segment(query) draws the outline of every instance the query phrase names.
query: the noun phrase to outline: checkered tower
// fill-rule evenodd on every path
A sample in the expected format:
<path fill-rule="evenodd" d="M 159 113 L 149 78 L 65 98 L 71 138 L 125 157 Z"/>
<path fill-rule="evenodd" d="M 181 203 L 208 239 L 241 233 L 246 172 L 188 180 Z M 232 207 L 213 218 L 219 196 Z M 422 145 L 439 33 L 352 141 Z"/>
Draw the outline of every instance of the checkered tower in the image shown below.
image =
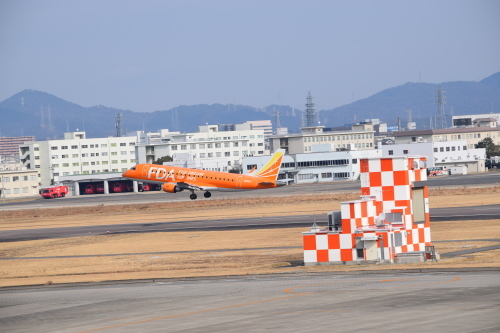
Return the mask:
<path fill-rule="evenodd" d="M 341 223 L 338 230 L 332 230 L 315 228 L 308 232 L 303 233 L 304 251 L 304 260 L 305 264 L 338 263 L 346 263 L 360 261 L 393 261 L 398 253 L 417 251 L 425 251 L 425 246 L 431 244 L 427 186 L 415 187 L 415 181 L 423 181 L 427 180 L 426 165 L 426 157 L 422 156 L 408 157 L 399 157 L 360 159 L 361 181 L 361 199 L 341 203 Z"/>

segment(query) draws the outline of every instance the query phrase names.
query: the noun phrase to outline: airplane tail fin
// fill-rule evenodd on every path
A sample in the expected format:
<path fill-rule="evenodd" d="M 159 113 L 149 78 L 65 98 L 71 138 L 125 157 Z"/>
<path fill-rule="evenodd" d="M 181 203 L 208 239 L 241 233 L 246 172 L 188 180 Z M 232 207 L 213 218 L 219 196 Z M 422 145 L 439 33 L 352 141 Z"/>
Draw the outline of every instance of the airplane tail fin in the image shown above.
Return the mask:
<path fill-rule="evenodd" d="M 269 161 L 261 168 L 255 171 L 250 175 L 267 178 L 271 181 L 275 181 L 277 179 L 279 171 L 281 167 L 282 161 L 285 151 L 284 149 L 278 149 L 271 157 Z"/>

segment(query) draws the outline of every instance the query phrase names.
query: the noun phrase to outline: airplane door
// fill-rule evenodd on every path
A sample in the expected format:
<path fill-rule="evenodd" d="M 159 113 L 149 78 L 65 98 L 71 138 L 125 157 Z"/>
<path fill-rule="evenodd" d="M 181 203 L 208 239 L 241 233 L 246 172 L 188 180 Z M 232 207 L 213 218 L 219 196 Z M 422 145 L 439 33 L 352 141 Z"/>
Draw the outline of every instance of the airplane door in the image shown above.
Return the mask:
<path fill-rule="evenodd" d="M 147 165 L 143 165 L 142 170 L 142 177 L 147 177 L 148 175 L 149 167 L 151 166 Z"/>
<path fill-rule="evenodd" d="M 243 177 L 241 176 L 240 175 L 237 179 L 236 188 L 241 188 L 242 186 Z"/>

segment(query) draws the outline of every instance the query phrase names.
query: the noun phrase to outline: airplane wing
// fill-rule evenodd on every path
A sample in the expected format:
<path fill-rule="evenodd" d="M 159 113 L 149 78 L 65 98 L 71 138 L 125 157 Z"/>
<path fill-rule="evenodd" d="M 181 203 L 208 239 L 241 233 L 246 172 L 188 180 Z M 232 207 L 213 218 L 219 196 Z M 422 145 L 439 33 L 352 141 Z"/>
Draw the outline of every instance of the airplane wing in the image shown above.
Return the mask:
<path fill-rule="evenodd" d="M 183 182 L 178 182 L 176 183 L 178 187 L 184 190 L 196 190 L 203 191 L 203 188 L 198 186 Z"/>

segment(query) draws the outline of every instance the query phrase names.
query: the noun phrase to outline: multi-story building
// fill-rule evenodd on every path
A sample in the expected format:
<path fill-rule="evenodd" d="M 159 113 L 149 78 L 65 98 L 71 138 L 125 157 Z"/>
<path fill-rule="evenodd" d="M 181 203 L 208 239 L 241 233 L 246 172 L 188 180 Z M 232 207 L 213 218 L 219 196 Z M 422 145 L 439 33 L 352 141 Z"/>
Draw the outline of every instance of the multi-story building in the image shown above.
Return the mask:
<path fill-rule="evenodd" d="M 38 170 L 29 170 L 18 163 L 0 163 L 0 199 L 11 198 L 15 198 L 35 196 L 38 195 L 39 188 L 38 179 Z"/>
<path fill-rule="evenodd" d="M 399 156 L 422 155 L 427 156 L 427 168 L 442 167 L 448 168 L 455 166 L 462 166 L 466 167 L 467 172 L 482 172 L 486 171 L 485 166 L 486 152 L 485 148 L 469 148 L 466 140 L 458 140 L 454 141 L 426 142 L 420 142 L 402 144 L 386 145 L 381 146 L 384 157 Z"/>
<path fill-rule="evenodd" d="M 20 137 L 0 137 L 0 157 L 13 156 L 18 157 L 19 153 L 19 146 L 25 142 L 32 141 L 36 140 L 34 136 L 22 136 Z"/>
<path fill-rule="evenodd" d="M 362 158 L 373 158 L 382 156 L 382 150 L 376 149 L 371 150 L 335 151 L 328 151 L 286 155 L 283 157 L 282 164 L 278 179 L 285 181 L 289 184 L 294 183 L 299 184 L 308 183 L 355 180 L 359 179 L 360 171 L 358 160 Z M 261 156 L 257 157 L 248 157 L 244 158 L 242 168 L 245 173 L 255 167 L 260 168 L 267 162 L 269 156 Z"/>
<path fill-rule="evenodd" d="M 358 124 L 352 126 L 350 130 L 328 132 L 324 130 L 324 126 L 307 127 L 301 128 L 302 133 L 298 134 L 293 134 L 274 136 L 270 137 L 270 148 L 274 151 L 278 149 L 285 149 L 287 154 L 298 154 L 312 152 L 315 145 L 322 144 L 329 144 L 333 145 L 334 149 L 338 151 L 353 150 L 367 150 L 375 148 L 375 144 L 374 129 L 372 124 Z"/>
<path fill-rule="evenodd" d="M 64 139 L 60 140 L 52 140 L 27 142 L 19 147 L 20 159 L 23 166 L 31 170 L 37 170 L 40 174 L 40 185 L 47 186 L 59 182 L 59 176 L 81 175 L 115 172 L 122 172 L 136 164 L 135 146 L 137 138 L 132 136 L 128 137 L 86 138 L 85 132 L 70 132 L 64 134 Z"/>
<path fill-rule="evenodd" d="M 453 127 L 491 127 L 500 126 L 500 113 L 493 114 L 492 112 L 488 114 L 465 115 L 453 116 L 452 121 Z"/>
<path fill-rule="evenodd" d="M 492 139 L 495 145 L 500 145 L 500 126 L 494 127 L 475 127 L 453 128 L 444 129 L 424 130 L 393 132 L 394 139 L 396 144 L 404 144 L 422 142 L 443 142 L 461 140 L 467 140 L 467 149 L 474 149 L 476 144 L 488 137 Z"/>
<path fill-rule="evenodd" d="M 264 130 L 251 130 L 219 131 L 218 125 L 205 125 L 199 127 L 199 132 L 193 133 L 177 133 L 167 132 L 165 136 L 160 137 L 149 143 L 137 145 L 136 149 L 139 163 L 150 163 L 164 156 L 173 156 L 180 153 L 184 154 L 194 160 L 207 160 L 224 158 L 228 160 L 228 166 L 241 165 L 241 159 L 245 156 L 253 156 L 264 155 L 268 153 L 265 148 L 264 135 Z"/>

